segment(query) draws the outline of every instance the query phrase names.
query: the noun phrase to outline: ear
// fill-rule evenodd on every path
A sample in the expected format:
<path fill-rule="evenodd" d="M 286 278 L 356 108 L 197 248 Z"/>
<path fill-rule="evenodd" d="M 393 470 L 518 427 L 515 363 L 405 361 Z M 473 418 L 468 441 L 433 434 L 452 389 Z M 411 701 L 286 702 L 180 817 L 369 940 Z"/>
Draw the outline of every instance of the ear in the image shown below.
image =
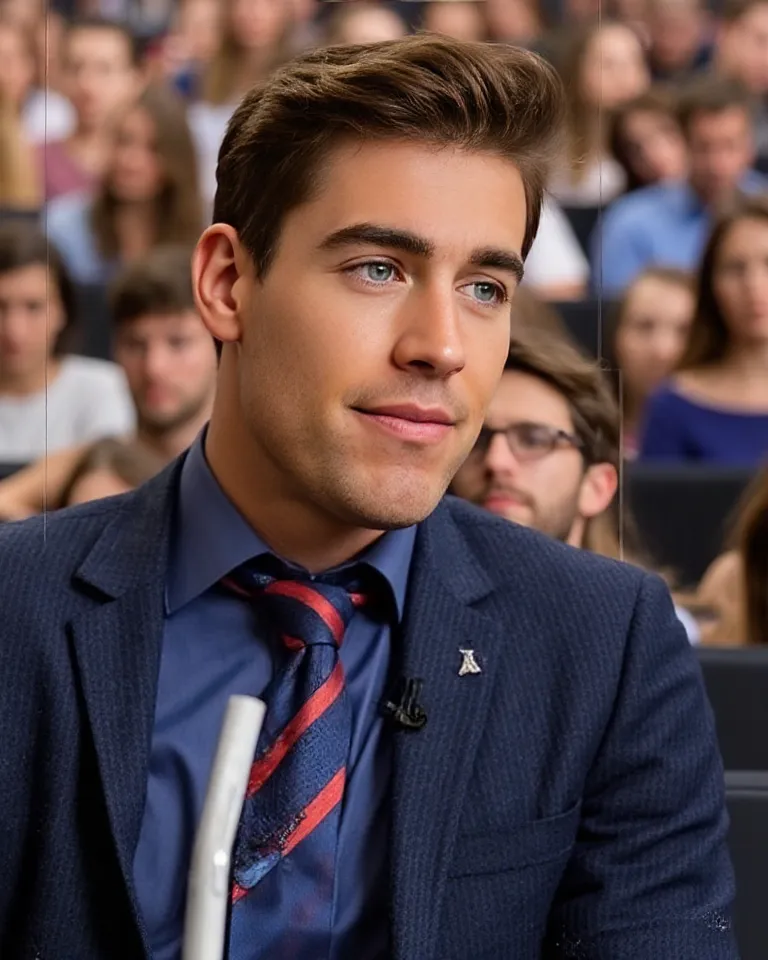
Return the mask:
<path fill-rule="evenodd" d="M 618 476 L 615 467 L 607 462 L 590 465 L 586 471 L 582 481 L 579 496 L 578 509 L 581 517 L 588 519 L 598 516 L 608 508 L 614 498 L 618 484 Z"/>
<path fill-rule="evenodd" d="M 215 339 L 225 343 L 239 342 L 242 334 L 243 312 L 248 285 L 256 282 L 251 258 L 242 245 L 234 228 L 224 224 L 214 224 L 205 230 L 197 244 L 192 259 L 192 275 L 193 291 L 198 311 L 206 327 Z"/>

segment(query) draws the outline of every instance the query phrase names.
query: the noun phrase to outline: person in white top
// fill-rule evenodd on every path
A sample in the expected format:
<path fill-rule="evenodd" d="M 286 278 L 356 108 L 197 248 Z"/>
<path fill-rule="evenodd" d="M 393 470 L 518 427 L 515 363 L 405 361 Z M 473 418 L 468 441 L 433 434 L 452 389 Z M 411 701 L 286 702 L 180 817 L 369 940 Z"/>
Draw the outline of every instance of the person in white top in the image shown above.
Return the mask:
<path fill-rule="evenodd" d="M 0 225 L 0 462 L 26 462 L 47 452 L 110 434 L 121 434 L 134 428 L 134 410 L 122 370 L 115 363 L 67 354 L 66 347 L 75 319 L 75 293 L 58 254 L 38 228 L 27 223 L 13 222 Z"/>

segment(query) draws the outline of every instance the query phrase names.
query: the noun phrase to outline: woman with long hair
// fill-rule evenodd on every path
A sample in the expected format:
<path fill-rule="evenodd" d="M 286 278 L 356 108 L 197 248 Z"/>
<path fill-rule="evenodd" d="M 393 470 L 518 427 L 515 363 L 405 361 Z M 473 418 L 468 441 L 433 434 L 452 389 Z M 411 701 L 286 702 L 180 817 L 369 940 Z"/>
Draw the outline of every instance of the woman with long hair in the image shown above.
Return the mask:
<path fill-rule="evenodd" d="M 609 202 L 621 193 L 625 185 L 623 172 L 616 161 L 609 155 L 607 146 L 608 118 L 613 110 L 644 92 L 649 85 L 650 77 L 641 43 L 634 31 L 621 23 L 603 22 L 585 27 L 578 31 L 567 46 L 562 59 L 561 68 L 567 100 L 565 161 L 556 172 L 550 186 L 554 196 L 563 204 L 589 206 Z"/>
<path fill-rule="evenodd" d="M 82 283 L 102 283 L 109 280 L 119 267 L 140 257 L 156 246 L 167 244 L 193 244 L 203 225 L 202 204 L 200 199 L 195 151 L 181 99 L 168 88 L 150 85 L 116 122 L 107 170 L 95 194 L 82 193 L 63 196 L 51 202 L 47 208 L 46 225 L 49 236 L 59 248 L 75 280 Z"/>
<path fill-rule="evenodd" d="M 641 459 L 661 461 L 692 461 L 738 465 L 756 465 L 768 452 L 768 198 L 740 198 L 717 223 L 708 242 L 699 271 L 694 319 L 687 344 L 675 374 L 650 399 L 640 447 Z"/>
<path fill-rule="evenodd" d="M 682 130 L 676 114 L 674 98 L 666 89 L 653 88 L 617 108 L 609 123 L 609 151 L 625 172 L 627 192 L 664 181 L 681 179 L 686 175 L 687 161 L 687 150 Z"/>

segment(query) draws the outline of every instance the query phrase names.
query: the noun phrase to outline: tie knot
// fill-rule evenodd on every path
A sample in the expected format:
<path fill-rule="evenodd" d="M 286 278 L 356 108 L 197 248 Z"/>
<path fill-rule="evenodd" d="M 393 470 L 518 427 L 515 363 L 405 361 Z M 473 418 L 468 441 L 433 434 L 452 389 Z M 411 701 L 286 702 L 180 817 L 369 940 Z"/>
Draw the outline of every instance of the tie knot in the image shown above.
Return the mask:
<path fill-rule="evenodd" d="M 260 606 L 290 651 L 321 644 L 340 646 L 346 629 L 356 609 L 366 603 L 366 596 L 360 589 L 353 572 L 313 577 L 305 573 L 282 566 L 278 571 L 273 565 L 245 563 L 221 581 L 227 589 L 251 600 Z"/>

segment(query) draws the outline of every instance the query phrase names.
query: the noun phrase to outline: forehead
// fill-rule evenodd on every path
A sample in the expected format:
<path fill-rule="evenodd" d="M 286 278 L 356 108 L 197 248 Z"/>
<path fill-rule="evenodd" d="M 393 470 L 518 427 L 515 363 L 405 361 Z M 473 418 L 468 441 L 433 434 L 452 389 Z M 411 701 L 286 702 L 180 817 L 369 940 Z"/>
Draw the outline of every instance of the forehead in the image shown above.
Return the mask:
<path fill-rule="evenodd" d="M 143 314 L 135 318 L 127 319 L 117 326 L 116 333 L 131 336 L 171 336 L 183 334 L 187 335 L 206 332 L 203 322 L 194 310 L 167 313 L 161 312 L 152 312 Z"/>
<path fill-rule="evenodd" d="M 653 276 L 649 276 L 641 279 L 635 284 L 629 294 L 626 307 L 625 316 L 648 309 L 660 310 L 665 313 L 669 312 L 668 308 L 672 301 L 676 307 L 679 304 L 687 305 L 693 301 L 693 292 L 683 284 Z"/>
<path fill-rule="evenodd" d="M 512 162 L 483 152 L 397 141 L 374 141 L 364 143 L 344 144 L 333 149 L 322 165 L 318 189 L 308 201 L 288 214 L 285 224 L 286 235 L 292 232 L 313 243 L 330 233 L 356 223 L 374 223 L 413 232 L 433 242 L 438 253 L 463 255 L 478 247 L 498 247 L 520 252 L 525 232 L 526 212 L 525 192 L 520 172 Z"/>
<path fill-rule="evenodd" d="M 70 31 L 65 40 L 65 51 L 71 57 L 109 57 L 111 61 L 120 50 L 121 59 L 128 63 L 131 53 L 129 39 L 119 31 L 114 29 L 96 26 L 75 28 Z"/>
<path fill-rule="evenodd" d="M 16 268 L 0 273 L 0 284 L 5 295 L 16 292 L 21 295 L 27 295 L 32 292 L 45 296 L 48 284 L 48 270 L 44 264 L 31 264 L 26 266 Z"/>
<path fill-rule="evenodd" d="M 746 129 L 750 126 L 750 119 L 745 108 L 738 105 L 734 105 L 721 110 L 711 111 L 698 111 L 691 116 L 689 124 L 689 133 L 692 137 L 701 136 L 709 136 L 724 133 L 728 134 Z"/>
<path fill-rule="evenodd" d="M 570 432 L 573 430 L 573 421 L 568 403 L 564 396 L 552 386 L 539 378 L 529 374 L 516 371 L 505 371 L 490 405 L 486 419 L 487 425 L 493 428 L 502 428 L 514 422 L 526 421 L 542 423 Z"/>

